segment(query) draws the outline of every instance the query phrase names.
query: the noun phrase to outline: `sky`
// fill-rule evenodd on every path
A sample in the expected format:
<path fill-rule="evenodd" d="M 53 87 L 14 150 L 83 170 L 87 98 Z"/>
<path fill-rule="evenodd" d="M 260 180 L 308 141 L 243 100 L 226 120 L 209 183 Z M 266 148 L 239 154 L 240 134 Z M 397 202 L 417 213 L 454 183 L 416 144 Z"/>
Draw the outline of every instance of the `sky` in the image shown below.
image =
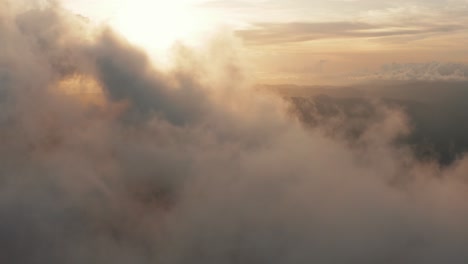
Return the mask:
<path fill-rule="evenodd" d="M 108 23 L 136 44 L 142 46 L 156 57 L 164 57 L 164 53 L 174 42 L 179 41 L 195 45 L 205 36 L 221 30 L 228 30 L 243 43 L 244 54 L 255 70 L 255 77 L 259 82 L 272 83 L 291 83 L 312 84 L 346 82 L 365 72 L 374 72 L 389 64 L 468 63 L 468 0 L 433 0 L 429 1 L 411 0 L 406 1 L 346 0 L 179 0 L 172 1 L 122 0 L 105 0 L 101 1 L 81 0 L 63 0 L 65 7 L 98 23 Z"/>

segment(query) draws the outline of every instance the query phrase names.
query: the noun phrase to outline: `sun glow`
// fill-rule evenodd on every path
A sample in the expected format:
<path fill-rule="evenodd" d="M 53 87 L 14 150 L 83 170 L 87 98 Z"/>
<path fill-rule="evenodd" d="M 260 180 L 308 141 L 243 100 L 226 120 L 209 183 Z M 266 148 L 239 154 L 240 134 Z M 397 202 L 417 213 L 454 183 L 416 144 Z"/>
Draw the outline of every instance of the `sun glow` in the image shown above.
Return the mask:
<path fill-rule="evenodd" d="M 193 41 L 200 34 L 208 30 L 212 24 L 208 13 L 197 7 L 201 0 L 174 0 L 170 1 L 164 0 L 103 0 L 99 1 L 83 0 L 63 0 L 66 7 L 77 13 L 90 18 L 95 21 L 103 22 L 110 25 L 116 30 L 122 34 L 132 42 L 143 47 L 150 53 L 155 53 L 163 51 L 170 47 L 173 43 L 179 40 L 187 42 Z"/>
<path fill-rule="evenodd" d="M 202 29 L 202 22 L 203 18 L 197 10 L 191 6 L 193 1 L 182 0 L 176 1 L 156 0 L 158 1 L 144 0 L 131 0 L 124 3 L 118 11 L 111 23 L 127 37 L 150 49 L 157 49 L 166 48 L 171 45 L 174 41 L 181 39 L 186 40 L 195 37 L 192 36 Z"/>

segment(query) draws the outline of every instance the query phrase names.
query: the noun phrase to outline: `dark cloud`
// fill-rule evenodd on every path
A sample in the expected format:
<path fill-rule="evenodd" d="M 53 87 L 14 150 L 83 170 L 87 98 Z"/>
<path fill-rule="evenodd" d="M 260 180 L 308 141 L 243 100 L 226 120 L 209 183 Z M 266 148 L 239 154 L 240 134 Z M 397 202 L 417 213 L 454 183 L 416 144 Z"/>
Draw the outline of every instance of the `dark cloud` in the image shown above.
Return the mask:
<path fill-rule="evenodd" d="M 110 32 L 106 32 L 101 38 L 93 51 L 96 61 L 96 68 L 98 77 L 101 81 L 109 97 L 113 100 L 117 101 L 126 100 L 130 101 L 133 109 L 138 110 L 137 115 L 150 115 L 156 113 L 163 114 L 165 118 L 173 123 L 182 125 L 203 114 L 206 99 L 198 88 L 196 82 L 191 81 L 191 76 L 179 76 L 179 81 L 184 83 L 178 83 L 171 91 L 171 78 L 153 69 L 149 60 L 144 53 L 135 49 L 120 41 Z"/>
<path fill-rule="evenodd" d="M 136 49 L 108 29 L 94 29 L 81 18 L 70 15 L 59 7 L 47 5 L 41 8 L 24 9 L 6 8 L 0 10 L 0 87 L 2 99 L 0 105 L 0 262 L 5 263 L 367 263 L 464 263 L 466 257 L 468 209 L 466 205 L 466 159 L 460 159 L 452 166 L 443 169 L 435 162 L 419 163 L 408 147 L 393 144 L 394 140 L 408 131 L 407 117 L 401 111 L 378 105 L 379 118 L 364 130 L 357 146 L 351 146 L 345 138 L 326 136 L 326 126 L 310 131 L 284 113 L 284 101 L 276 97 L 257 93 L 247 89 L 229 41 L 215 41 L 207 55 L 180 48 L 179 67 L 173 71 L 163 72 L 154 67 L 143 52 Z M 76 83 L 96 89 L 95 96 L 66 93 L 76 78 Z M 394 184 L 396 179 L 405 178 L 404 184 Z"/>

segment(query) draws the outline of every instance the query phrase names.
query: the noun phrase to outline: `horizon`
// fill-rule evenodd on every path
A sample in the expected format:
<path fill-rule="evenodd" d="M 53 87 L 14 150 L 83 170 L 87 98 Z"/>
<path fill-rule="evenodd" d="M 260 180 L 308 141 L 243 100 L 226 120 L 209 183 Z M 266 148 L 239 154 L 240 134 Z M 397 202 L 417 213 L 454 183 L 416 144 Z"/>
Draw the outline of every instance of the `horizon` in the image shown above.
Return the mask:
<path fill-rule="evenodd" d="M 204 0 L 155 1 L 105 0 L 98 4 L 85 0 L 64 0 L 64 7 L 97 23 L 109 24 L 133 43 L 142 47 L 155 57 L 164 57 L 172 45 L 178 41 L 195 47 L 206 40 L 206 36 L 215 35 L 225 30 L 241 43 L 239 49 L 254 71 L 254 78 L 260 82 L 275 83 L 293 82 L 297 84 L 322 84 L 345 83 L 356 78 L 372 78 L 371 74 L 388 74 L 384 68 L 397 64 L 409 71 L 417 72 L 436 63 L 442 68 L 457 62 L 462 67 L 450 69 L 454 73 L 462 70 L 462 78 L 467 78 L 468 30 L 467 31 L 468 4 L 465 0 L 403 1 L 379 1 L 361 0 L 357 1 L 333 0 L 322 1 L 280 0 L 246 0 L 242 1 Z"/>

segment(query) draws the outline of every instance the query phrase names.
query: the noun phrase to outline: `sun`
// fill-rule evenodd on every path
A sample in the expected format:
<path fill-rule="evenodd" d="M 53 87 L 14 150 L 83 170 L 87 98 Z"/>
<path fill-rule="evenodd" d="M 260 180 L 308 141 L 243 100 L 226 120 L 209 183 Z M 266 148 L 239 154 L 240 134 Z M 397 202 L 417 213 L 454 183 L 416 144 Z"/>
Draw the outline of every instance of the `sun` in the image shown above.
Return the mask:
<path fill-rule="evenodd" d="M 145 48 L 148 52 L 153 53 L 167 49 L 176 41 L 180 40 L 185 41 L 190 41 L 198 34 L 207 29 L 209 25 L 209 15 L 196 6 L 202 0 L 102 0 L 98 1 L 90 0 L 63 0 L 66 7 L 74 11 L 94 20 L 101 21 L 108 24 L 132 42 Z"/>
<path fill-rule="evenodd" d="M 201 22 L 202 17 L 197 16 L 197 10 L 191 6 L 192 1 L 182 0 L 177 1 L 157 0 L 131 0 L 123 2 L 110 22 L 116 29 L 131 40 L 136 42 L 142 45 L 148 49 L 163 49 L 168 47 L 175 41 L 180 39 L 182 40 L 191 38 L 198 31 L 202 29 Z"/>

